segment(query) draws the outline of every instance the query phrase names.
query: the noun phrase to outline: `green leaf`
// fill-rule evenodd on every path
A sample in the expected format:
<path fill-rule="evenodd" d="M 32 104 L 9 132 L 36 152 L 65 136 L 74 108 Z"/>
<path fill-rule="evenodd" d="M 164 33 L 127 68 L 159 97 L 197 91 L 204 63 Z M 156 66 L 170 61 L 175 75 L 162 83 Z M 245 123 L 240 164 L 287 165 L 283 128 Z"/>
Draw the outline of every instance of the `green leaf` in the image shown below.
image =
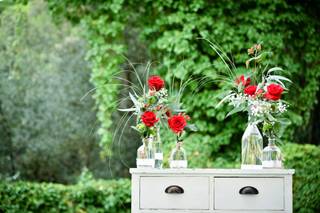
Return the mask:
<path fill-rule="evenodd" d="M 127 108 L 125 109 L 118 109 L 118 111 L 125 112 L 129 112 L 136 111 L 136 108 Z"/>
<path fill-rule="evenodd" d="M 230 94 L 225 97 L 217 104 L 215 108 L 219 108 L 222 104 L 235 94 L 236 93 L 231 93 L 233 94 Z"/>
<path fill-rule="evenodd" d="M 244 106 L 241 106 L 237 107 L 230 111 L 226 116 L 227 117 L 228 117 L 234 114 L 245 110 L 247 108 Z"/>
<path fill-rule="evenodd" d="M 197 131 L 198 130 L 195 124 L 187 124 L 187 126 L 185 128 L 190 131 Z"/>
<path fill-rule="evenodd" d="M 283 69 L 279 67 L 274 67 L 270 69 L 267 71 L 267 74 L 269 74 L 273 72 L 279 71 L 283 71 Z"/>
<path fill-rule="evenodd" d="M 139 132 L 140 134 L 140 130 L 135 126 L 131 126 L 131 128 Z"/>
<path fill-rule="evenodd" d="M 281 80 L 286 81 L 291 83 L 293 82 L 289 79 L 285 77 L 277 75 L 271 75 L 266 78 L 269 80 Z"/>
<path fill-rule="evenodd" d="M 130 99 L 131 99 L 134 104 L 137 111 L 138 112 L 140 112 L 140 104 L 138 100 L 133 96 L 135 95 L 133 95 L 129 92 Z"/>

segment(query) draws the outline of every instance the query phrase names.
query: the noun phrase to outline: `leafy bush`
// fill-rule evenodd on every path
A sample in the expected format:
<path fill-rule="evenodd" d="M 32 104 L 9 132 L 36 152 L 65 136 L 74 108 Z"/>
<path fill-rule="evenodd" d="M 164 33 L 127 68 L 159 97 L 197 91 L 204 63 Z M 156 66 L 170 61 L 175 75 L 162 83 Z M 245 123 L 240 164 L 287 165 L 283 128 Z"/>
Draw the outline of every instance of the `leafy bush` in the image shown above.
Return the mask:
<path fill-rule="evenodd" d="M 320 212 L 320 150 L 320 146 L 308 145 L 300 145 L 291 143 L 284 146 L 283 145 L 283 149 L 285 157 L 285 165 L 287 168 L 291 168 L 295 169 L 295 172 L 293 180 L 293 197 L 294 201 L 293 204 L 295 212 L 304 213 L 313 213 Z"/>
<path fill-rule="evenodd" d="M 70 186 L 58 184 L 22 182 L 0 182 L 0 212 L 9 212 L 13 213 L 18 212 L 76 212 L 82 213 L 87 212 L 130 212 L 130 181 L 125 179 L 106 181 L 99 181 L 91 180 L 87 170 L 82 173 L 87 177 L 82 177 L 79 184 Z M 283 146 L 286 168 L 292 168 L 296 170 L 294 175 L 293 184 L 293 200 L 294 212 L 305 213 L 314 213 L 319 212 L 320 208 L 320 147 L 312 145 L 300 145 L 291 143 Z M 230 162 L 222 162 L 221 167 L 230 166 Z"/>
<path fill-rule="evenodd" d="M 16 182 L 15 183 L 1 182 L 0 185 L 0 212 L 13 213 L 20 213 L 18 212 L 31 213 L 35 212 L 44 213 L 53 213 L 57 212 L 76 213 L 85 213 L 87 212 L 102 213 L 106 212 L 111 213 L 125 213 L 130 212 L 130 181 L 127 179 L 119 179 L 121 180 L 101 181 L 90 181 L 84 184 L 72 185 L 67 185 L 44 183 Z"/>

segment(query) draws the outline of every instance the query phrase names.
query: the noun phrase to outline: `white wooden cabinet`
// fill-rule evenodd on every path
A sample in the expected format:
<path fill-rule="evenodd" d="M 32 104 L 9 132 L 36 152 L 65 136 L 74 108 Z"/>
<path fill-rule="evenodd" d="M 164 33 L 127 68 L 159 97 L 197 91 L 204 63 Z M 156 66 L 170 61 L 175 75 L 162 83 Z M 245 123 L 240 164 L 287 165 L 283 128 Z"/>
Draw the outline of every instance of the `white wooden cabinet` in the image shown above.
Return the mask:
<path fill-rule="evenodd" d="M 204 213 L 265 213 L 292 213 L 292 176 L 295 170 L 279 169 L 247 170 L 235 169 L 141 169 L 133 168 L 129 170 L 132 175 L 132 213 L 181 213 L 185 212 Z"/>

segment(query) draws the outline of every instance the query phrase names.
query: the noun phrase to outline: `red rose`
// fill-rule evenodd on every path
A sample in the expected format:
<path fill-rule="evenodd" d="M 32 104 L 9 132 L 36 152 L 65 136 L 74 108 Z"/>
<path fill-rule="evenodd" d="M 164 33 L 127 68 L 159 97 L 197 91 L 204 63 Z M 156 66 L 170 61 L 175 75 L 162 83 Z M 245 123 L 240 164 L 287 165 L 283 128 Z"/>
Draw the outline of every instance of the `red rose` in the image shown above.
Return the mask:
<path fill-rule="evenodd" d="M 150 111 L 147 111 L 143 113 L 141 117 L 142 122 L 148 127 L 152 127 L 160 120 L 156 117 L 155 113 L 154 113 Z"/>
<path fill-rule="evenodd" d="M 281 97 L 282 91 L 283 93 L 283 89 L 280 85 L 276 84 L 269 84 L 271 85 L 267 86 L 267 92 L 264 96 L 265 98 L 269 100 L 273 100 L 275 101 L 280 99 Z"/>
<path fill-rule="evenodd" d="M 245 75 L 242 75 L 236 79 L 235 82 L 237 85 L 241 83 L 242 83 L 242 85 L 246 87 L 246 86 L 250 85 L 251 80 L 249 76 L 246 80 L 244 76 Z"/>
<path fill-rule="evenodd" d="M 174 133 L 178 134 L 182 132 L 187 124 L 185 117 L 181 115 L 175 115 L 171 117 L 168 120 L 168 124 L 170 128 Z"/>
<path fill-rule="evenodd" d="M 256 93 L 257 87 L 256 85 L 251 85 L 247 86 L 244 90 L 244 93 L 250 96 L 254 95 Z"/>
<path fill-rule="evenodd" d="M 160 78 L 162 77 L 156 76 L 151 76 L 148 80 L 149 89 L 158 91 L 164 87 L 164 81 Z"/>

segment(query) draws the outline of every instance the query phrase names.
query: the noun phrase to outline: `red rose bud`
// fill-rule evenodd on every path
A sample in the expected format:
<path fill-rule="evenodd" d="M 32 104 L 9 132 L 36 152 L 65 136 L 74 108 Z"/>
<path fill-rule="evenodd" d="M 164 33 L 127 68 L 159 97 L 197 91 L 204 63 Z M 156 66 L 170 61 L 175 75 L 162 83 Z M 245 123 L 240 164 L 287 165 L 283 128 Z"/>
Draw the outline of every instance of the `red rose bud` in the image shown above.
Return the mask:
<path fill-rule="evenodd" d="M 264 91 L 262 89 L 258 89 L 254 95 L 252 96 L 255 98 L 260 95 L 263 94 Z"/>
<path fill-rule="evenodd" d="M 262 89 L 258 89 L 256 93 L 256 95 L 259 95 L 263 93 L 264 91 Z"/>
<path fill-rule="evenodd" d="M 173 115 L 172 114 L 170 110 L 169 108 L 166 112 L 167 117 L 169 118 Z"/>
<path fill-rule="evenodd" d="M 248 51 L 248 55 L 253 55 L 254 53 L 254 48 L 252 47 L 247 50 Z"/>
<path fill-rule="evenodd" d="M 250 96 L 252 96 L 256 93 L 257 87 L 256 85 L 250 85 L 248 86 L 244 89 L 244 93 Z"/>
<path fill-rule="evenodd" d="M 267 92 L 264 96 L 266 99 L 275 101 L 280 99 L 281 97 L 281 95 L 284 89 L 279 85 L 277 84 L 271 84 L 267 86 Z"/>
<path fill-rule="evenodd" d="M 250 85 L 251 81 L 250 77 L 248 77 L 244 83 L 243 81 L 243 85 L 246 86 Z"/>
<path fill-rule="evenodd" d="M 261 44 L 255 44 L 254 46 L 257 51 L 260 51 L 261 49 Z"/>
<path fill-rule="evenodd" d="M 154 113 L 150 111 L 147 111 L 143 113 L 141 117 L 142 122 L 148 127 L 152 127 L 160 120 L 156 117 L 155 113 Z"/>
<path fill-rule="evenodd" d="M 246 80 L 245 77 L 246 76 L 242 75 L 236 79 L 235 82 L 237 85 L 241 83 L 242 83 L 242 85 L 246 87 L 246 86 L 250 85 L 251 80 L 249 76 Z"/>
<path fill-rule="evenodd" d="M 178 134 L 182 132 L 187 124 L 187 123 L 184 116 L 180 115 L 175 115 L 173 116 L 168 119 L 168 123 L 169 127 L 174 133 Z"/>
<path fill-rule="evenodd" d="M 162 77 L 156 76 L 151 76 L 148 80 L 149 89 L 151 90 L 155 90 L 158 91 L 164 87 L 164 81 L 160 78 Z"/>
<path fill-rule="evenodd" d="M 156 108 L 157 112 L 158 111 L 162 109 L 162 105 L 158 105 Z"/>

